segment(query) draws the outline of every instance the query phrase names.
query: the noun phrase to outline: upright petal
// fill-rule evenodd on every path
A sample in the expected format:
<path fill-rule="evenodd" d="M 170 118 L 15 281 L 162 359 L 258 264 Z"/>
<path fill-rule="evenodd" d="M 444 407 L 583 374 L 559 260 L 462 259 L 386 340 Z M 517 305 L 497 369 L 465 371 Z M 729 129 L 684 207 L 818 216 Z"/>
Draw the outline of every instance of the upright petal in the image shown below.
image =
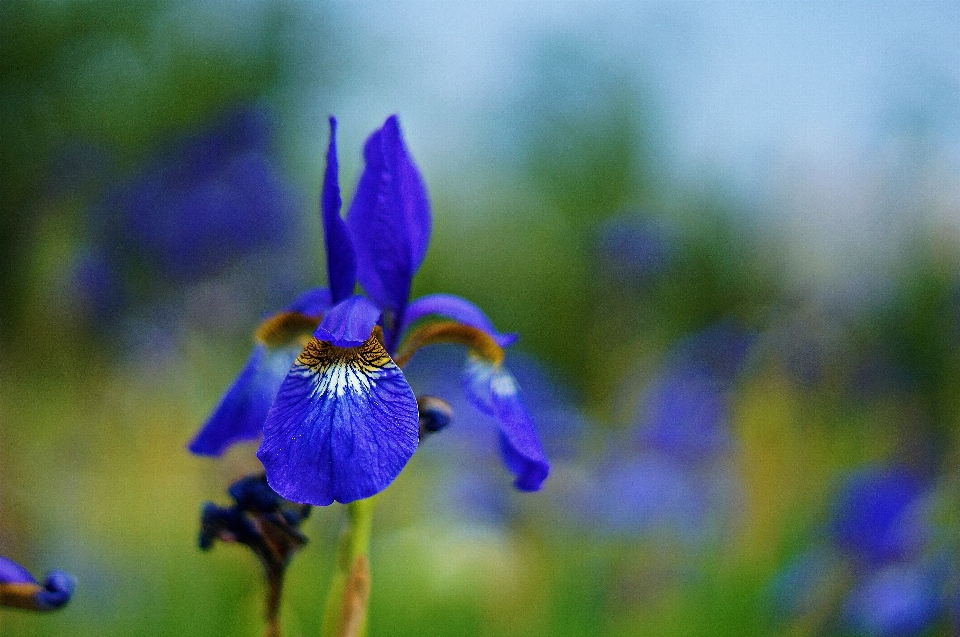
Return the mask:
<path fill-rule="evenodd" d="M 420 319 L 430 315 L 439 315 L 453 320 L 465 325 L 479 329 L 483 331 L 493 338 L 500 347 L 507 347 L 515 342 L 517 338 L 517 334 L 502 334 L 496 331 L 492 323 L 482 310 L 472 303 L 458 296 L 447 294 L 433 294 L 418 298 L 409 305 L 404 316 L 404 325 L 399 328 L 401 332 L 408 326 Z"/>
<path fill-rule="evenodd" d="M 314 339 L 302 352 L 281 386 L 264 426 L 264 439 L 257 454 L 265 468 L 269 484 L 278 494 L 291 501 L 325 506 L 335 501 L 344 503 L 372 496 L 387 487 L 400 472 L 417 447 L 419 422 L 416 399 L 401 371 L 390 358 L 374 333 L 360 347 L 342 348 Z"/>
<path fill-rule="evenodd" d="M 326 250 L 328 279 L 333 302 L 337 303 L 353 294 L 356 281 L 356 258 L 347 227 L 340 214 L 342 204 L 338 179 L 338 165 L 336 147 L 336 119 L 330 117 L 330 138 L 327 155 L 327 162 L 321 199 L 321 208 Z"/>
<path fill-rule="evenodd" d="M 358 278 L 366 293 L 377 305 L 393 314 L 394 325 L 401 324 L 410 292 L 411 281 L 426 254 L 431 227 L 430 207 L 423 181 L 404 144 L 396 116 L 390 116 L 381 129 L 371 135 L 364 148 L 365 166 L 347 217 L 347 223 L 357 256 Z"/>
<path fill-rule="evenodd" d="M 499 434 L 501 455 L 506 466 L 515 476 L 514 487 L 523 491 L 537 491 L 549 475 L 550 467 L 541 442 L 521 398 L 517 384 L 511 373 L 501 366 L 487 362 L 475 356 L 470 356 L 464 378 L 464 387 L 468 397 L 478 409 L 496 417 L 500 425 Z"/>
<path fill-rule="evenodd" d="M 314 334 L 317 339 L 328 342 L 337 347 L 356 347 L 367 341 L 380 315 L 380 310 L 364 297 L 359 295 L 355 295 L 341 302 L 328 312 Z"/>
<path fill-rule="evenodd" d="M 0 555 L 0 605 L 38 611 L 49 611 L 58 609 L 66 604 L 71 598 L 75 585 L 75 580 L 71 575 L 59 570 L 50 571 L 41 586 L 27 570 L 17 563 Z"/>

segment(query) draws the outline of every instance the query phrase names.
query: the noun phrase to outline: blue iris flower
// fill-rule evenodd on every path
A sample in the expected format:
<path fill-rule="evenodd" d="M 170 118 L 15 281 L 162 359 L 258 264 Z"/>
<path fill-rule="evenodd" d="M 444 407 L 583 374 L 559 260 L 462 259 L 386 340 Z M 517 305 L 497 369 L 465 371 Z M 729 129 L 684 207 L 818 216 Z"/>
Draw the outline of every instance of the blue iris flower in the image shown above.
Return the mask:
<path fill-rule="evenodd" d="M 333 117 L 321 202 L 321 213 L 326 242 L 329 288 L 311 290 L 259 327 L 253 352 L 236 380 L 189 447 L 193 453 L 217 456 L 235 442 L 263 437 L 257 455 L 263 464 L 271 488 L 290 501 L 320 505 L 368 498 L 389 486 L 419 445 L 421 409 L 401 369 L 420 348 L 440 342 L 464 345 L 469 353 L 462 386 L 474 406 L 498 419 L 501 456 L 519 490 L 538 490 L 549 473 L 549 464 L 512 374 L 503 366 L 504 350 L 516 337 L 497 332 L 485 314 L 472 303 L 453 295 L 433 294 L 409 302 L 412 280 L 426 254 L 431 228 L 430 206 L 422 178 L 405 146 L 395 115 L 369 137 L 364 148 L 365 167 L 345 221 L 342 217 L 336 146 L 336 123 Z M 366 294 L 355 294 L 358 283 Z"/>
<path fill-rule="evenodd" d="M 59 609 L 69 601 L 74 591 L 75 581 L 71 575 L 59 570 L 54 570 L 47 574 L 43 584 L 38 583 L 34 577 L 21 565 L 8 558 L 0 555 L 0 605 L 38 611 L 49 611 Z"/>

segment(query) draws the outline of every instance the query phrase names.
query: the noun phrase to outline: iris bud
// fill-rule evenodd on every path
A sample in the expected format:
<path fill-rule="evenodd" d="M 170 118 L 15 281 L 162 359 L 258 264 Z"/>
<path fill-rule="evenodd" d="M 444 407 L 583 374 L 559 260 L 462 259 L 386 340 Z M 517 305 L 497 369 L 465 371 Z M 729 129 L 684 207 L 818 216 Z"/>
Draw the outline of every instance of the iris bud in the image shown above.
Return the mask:
<path fill-rule="evenodd" d="M 419 414 L 419 427 L 421 439 L 430 434 L 436 433 L 448 426 L 453 417 L 453 411 L 451 406 L 445 401 L 439 398 L 432 396 L 422 396 L 417 399 L 417 403 Z"/>

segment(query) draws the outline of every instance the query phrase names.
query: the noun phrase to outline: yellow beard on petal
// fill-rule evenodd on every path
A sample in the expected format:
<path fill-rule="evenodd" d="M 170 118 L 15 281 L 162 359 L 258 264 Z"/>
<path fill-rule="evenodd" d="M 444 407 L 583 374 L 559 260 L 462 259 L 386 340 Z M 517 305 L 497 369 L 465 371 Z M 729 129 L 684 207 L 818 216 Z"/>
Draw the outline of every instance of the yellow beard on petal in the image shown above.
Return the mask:
<path fill-rule="evenodd" d="M 462 345 L 479 357 L 495 365 L 502 363 L 504 356 L 503 350 L 490 335 L 480 329 L 452 321 L 442 321 L 433 323 L 429 323 L 415 330 L 406 337 L 396 357 L 397 364 L 403 367 L 418 350 L 425 346 L 440 343 L 448 343 Z"/>
<path fill-rule="evenodd" d="M 36 609 L 35 595 L 43 590 L 39 585 L 34 583 L 25 582 L 23 583 L 8 583 L 0 585 L 0 605 L 26 609 Z"/>
<path fill-rule="evenodd" d="M 271 347 L 278 347 L 288 345 L 300 340 L 305 342 L 320 323 L 320 318 L 309 316 L 295 312 L 281 312 L 270 317 L 261 324 L 256 331 L 255 336 L 256 341 Z"/>
<path fill-rule="evenodd" d="M 375 328 L 369 339 L 358 347 L 338 347 L 313 337 L 307 344 L 296 360 L 296 365 L 308 370 L 318 377 L 317 392 L 339 397 L 348 392 L 359 394 L 368 393 L 383 370 L 396 366 L 382 345 L 378 336 L 379 328 Z"/>

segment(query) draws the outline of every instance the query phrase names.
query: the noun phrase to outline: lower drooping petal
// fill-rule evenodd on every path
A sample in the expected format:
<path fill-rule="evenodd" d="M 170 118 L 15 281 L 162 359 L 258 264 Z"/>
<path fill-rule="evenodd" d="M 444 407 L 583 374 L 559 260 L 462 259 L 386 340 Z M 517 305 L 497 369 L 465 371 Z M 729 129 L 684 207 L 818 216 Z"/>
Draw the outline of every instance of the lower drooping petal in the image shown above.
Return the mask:
<path fill-rule="evenodd" d="M 260 436 L 267 414 L 279 388 L 301 348 L 298 344 L 273 350 L 261 344 L 255 347 L 242 370 L 217 407 L 189 445 L 189 450 L 197 455 L 218 456 L 236 442 L 256 440 Z"/>
<path fill-rule="evenodd" d="M 219 456 L 234 443 L 255 440 L 260 437 L 264 421 L 279 387 L 300 351 L 304 341 L 316 328 L 320 318 L 331 306 L 330 290 L 323 288 L 314 288 L 303 293 L 283 311 L 267 319 L 257 330 L 255 345 L 246 363 L 213 412 L 187 447 L 196 455 Z"/>
<path fill-rule="evenodd" d="M 471 401 L 478 409 L 496 417 L 500 425 L 499 436 L 501 455 L 506 466 L 515 475 L 514 486 L 521 491 L 534 491 L 539 489 L 549 474 L 550 468 L 542 444 L 521 398 L 517 384 L 511 373 L 500 365 L 492 364 L 471 355 L 464 377 L 464 388 Z"/>
<path fill-rule="evenodd" d="M 0 555 L 0 605 L 39 611 L 48 611 L 55 610 L 65 605 L 71 598 L 75 585 L 75 580 L 71 575 L 59 570 L 50 571 L 41 586 L 28 571 L 17 563 Z"/>
<path fill-rule="evenodd" d="M 495 416 L 495 409 L 493 403 L 491 391 L 491 383 L 497 366 L 476 356 L 470 355 L 467 360 L 463 375 L 463 385 L 465 394 L 471 403 L 480 411 L 491 416 Z"/>
<path fill-rule="evenodd" d="M 360 347 L 343 348 L 315 339 L 303 350 L 281 386 L 264 426 L 264 438 L 257 455 L 265 467 L 269 484 L 278 494 L 291 501 L 324 506 L 336 501 L 344 503 L 372 496 L 387 487 L 400 472 L 414 452 L 418 444 L 419 421 L 416 399 L 401 371 L 391 359 L 378 340 L 375 333 Z"/>

